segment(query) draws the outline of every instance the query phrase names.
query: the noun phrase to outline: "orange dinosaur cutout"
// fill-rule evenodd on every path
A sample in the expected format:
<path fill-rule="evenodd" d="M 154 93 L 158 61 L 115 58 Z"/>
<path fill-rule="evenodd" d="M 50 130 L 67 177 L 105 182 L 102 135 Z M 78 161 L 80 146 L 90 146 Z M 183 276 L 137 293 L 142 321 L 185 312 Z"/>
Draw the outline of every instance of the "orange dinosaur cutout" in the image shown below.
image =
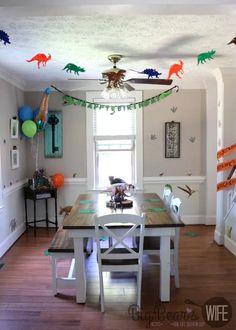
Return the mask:
<path fill-rule="evenodd" d="M 46 62 L 50 60 L 51 60 L 51 54 L 48 54 L 48 57 L 44 54 L 39 53 L 37 54 L 29 60 L 25 60 L 28 62 L 37 61 L 38 69 L 40 69 L 40 64 L 42 63 L 43 66 L 46 66 Z"/>
<path fill-rule="evenodd" d="M 166 79 L 170 79 L 170 77 L 174 74 L 176 74 L 177 77 L 181 79 L 181 76 L 180 78 L 179 73 L 183 73 L 182 74 L 184 73 L 183 68 L 184 62 L 181 60 L 179 60 L 180 64 L 176 63 L 172 65 L 171 66 L 169 70 L 168 78 Z"/>

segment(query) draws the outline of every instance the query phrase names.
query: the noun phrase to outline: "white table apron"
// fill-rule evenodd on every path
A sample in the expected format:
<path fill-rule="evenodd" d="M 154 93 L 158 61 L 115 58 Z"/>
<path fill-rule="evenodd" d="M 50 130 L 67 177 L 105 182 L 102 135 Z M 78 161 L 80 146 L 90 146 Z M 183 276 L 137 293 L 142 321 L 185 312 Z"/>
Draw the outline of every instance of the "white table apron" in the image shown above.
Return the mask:
<path fill-rule="evenodd" d="M 160 236 L 160 299 L 162 302 L 166 302 L 170 301 L 170 237 L 175 235 L 175 227 L 155 227 L 149 228 L 145 227 L 145 236 Z M 88 237 L 95 237 L 95 229 L 68 229 L 69 236 L 73 238 L 74 242 L 75 264 L 76 291 L 76 303 L 86 303 L 86 279 L 85 262 L 84 247 L 83 238 Z"/>

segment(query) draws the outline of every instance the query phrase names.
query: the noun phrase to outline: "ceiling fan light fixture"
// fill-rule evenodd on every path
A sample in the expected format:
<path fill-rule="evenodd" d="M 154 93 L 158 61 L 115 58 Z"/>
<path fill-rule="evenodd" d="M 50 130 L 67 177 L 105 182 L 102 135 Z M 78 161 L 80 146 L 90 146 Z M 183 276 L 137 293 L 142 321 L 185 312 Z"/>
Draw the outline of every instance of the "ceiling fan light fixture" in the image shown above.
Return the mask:
<path fill-rule="evenodd" d="M 101 96 L 106 99 L 116 99 L 127 98 L 128 96 L 128 91 L 127 89 L 122 87 L 117 88 L 111 87 L 113 88 L 107 87 L 102 91 Z"/>

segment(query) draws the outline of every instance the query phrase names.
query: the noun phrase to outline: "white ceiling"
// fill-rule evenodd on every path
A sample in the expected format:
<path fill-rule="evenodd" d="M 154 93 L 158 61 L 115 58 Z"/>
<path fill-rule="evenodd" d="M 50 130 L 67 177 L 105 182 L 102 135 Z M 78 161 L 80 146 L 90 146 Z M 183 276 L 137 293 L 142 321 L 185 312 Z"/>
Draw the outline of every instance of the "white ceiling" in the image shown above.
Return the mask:
<path fill-rule="evenodd" d="M 163 73 L 161 77 L 166 79 L 170 65 L 180 60 L 184 61 L 184 73 L 181 80 L 173 76 L 175 84 L 185 87 L 191 82 L 201 83 L 204 77 L 208 77 L 212 70 L 219 67 L 236 67 L 236 44 L 226 45 L 236 34 L 236 0 L 224 1 L 220 0 L 196 1 L 165 0 L 161 1 L 135 0 L 124 1 L 100 0 L 87 0 L 85 5 L 81 0 L 43 0 L 39 1 L 25 0 L 6 0 L 0 2 L 0 30 L 6 31 L 10 38 L 11 44 L 6 46 L 0 41 L 0 75 L 9 80 L 14 80 L 17 85 L 26 90 L 31 90 L 43 88 L 48 85 L 53 84 L 60 88 L 71 89 L 78 88 L 88 88 L 88 82 L 91 89 L 102 88 L 98 83 L 102 71 L 108 69 L 112 66 L 106 57 L 110 54 L 119 53 L 125 56 L 117 66 L 142 72 L 146 68 L 154 68 Z M 27 63 L 25 59 L 29 59 L 38 53 L 52 54 L 52 58 L 45 67 L 38 69 L 36 62 Z M 67 63 L 72 63 L 85 68 L 86 72 L 79 74 L 80 81 L 72 81 L 67 79 L 77 77 L 72 73 L 67 73 L 62 70 Z M 217 54 L 214 60 L 197 65 L 197 54 L 215 49 Z M 136 72 L 128 71 L 128 78 L 138 76 Z"/>

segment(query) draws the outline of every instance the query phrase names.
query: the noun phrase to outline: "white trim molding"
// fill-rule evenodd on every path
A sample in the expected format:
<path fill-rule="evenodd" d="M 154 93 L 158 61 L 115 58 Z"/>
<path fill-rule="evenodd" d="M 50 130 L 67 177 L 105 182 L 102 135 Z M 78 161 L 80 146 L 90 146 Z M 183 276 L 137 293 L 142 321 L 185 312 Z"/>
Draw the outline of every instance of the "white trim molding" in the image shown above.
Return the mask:
<path fill-rule="evenodd" d="M 226 235 L 224 235 L 224 245 L 230 252 L 236 256 L 236 242 L 235 242 L 232 240 Z"/>
<path fill-rule="evenodd" d="M 86 185 L 87 183 L 87 178 L 65 178 L 64 183 L 66 185 Z"/>
<path fill-rule="evenodd" d="M 12 186 L 7 187 L 4 189 L 3 190 L 3 199 L 7 197 L 13 193 L 14 193 L 19 190 L 22 189 L 25 184 L 28 180 L 29 179 L 26 179 L 22 180 L 11 185 Z"/>
<path fill-rule="evenodd" d="M 160 177 L 144 177 L 143 180 L 144 184 L 157 184 L 161 183 L 162 184 L 166 182 L 171 183 L 178 183 L 182 182 L 195 183 L 199 183 L 197 184 L 203 183 L 206 181 L 206 177 L 204 176 L 164 176 Z"/>

